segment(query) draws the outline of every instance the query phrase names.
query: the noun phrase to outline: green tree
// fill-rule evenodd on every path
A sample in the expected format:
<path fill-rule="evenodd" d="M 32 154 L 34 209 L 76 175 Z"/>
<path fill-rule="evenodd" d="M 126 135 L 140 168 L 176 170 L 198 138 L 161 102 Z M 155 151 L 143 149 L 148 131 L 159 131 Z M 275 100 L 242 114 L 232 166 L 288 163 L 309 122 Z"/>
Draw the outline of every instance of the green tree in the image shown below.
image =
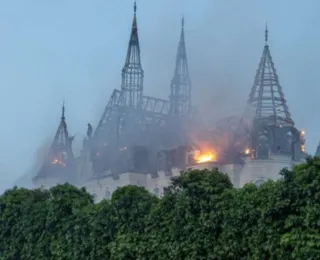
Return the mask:
<path fill-rule="evenodd" d="M 40 259 L 47 254 L 43 243 L 38 243 L 41 238 L 46 226 L 46 215 L 47 213 L 46 202 L 49 197 L 49 192 L 40 189 L 30 190 L 14 187 L 14 188 L 5 192 L 0 198 L 0 253 L 1 259 L 31 259 L 31 256 L 38 255 Z"/>
<path fill-rule="evenodd" d="M 68 184 L 58 185 L 48 190 L 39 189 L 31 190 L 15 187 L 0 196 L 0 260 L 39 259 L 74 259 L 78 260 L 97 259 L 137 259 L 141 260 L 170 259 L 238 259 L 242 260 L 267 259 L 319 259 L 320 251 L 320 158 L 310 158 L 303 164 L 297 165 L 291 170 L 284 169 L 280 172 L 281 178 L 277 181 L 269 181 L 258 187 L 250 183 L 239 189 L 233 188 L 227 175 L 214 170 L 190 170 L 172 179 L 172 183 L 166 190 L 163 198 L 157 198 L 141 187 L 128 186 L 117 189 L 109 201 L 105 200 L 95 204 L 92 197 L 84 188 L 80 189 Z"/>
<path fill-rule="evenodd" d="M 150 259 L 208 259 L 212 258 L 213 245 L 221 233 L 221 226 L 223 222 L 223 211 L 219 210 L 223 203 L 228 203 L 226 200 L 228 196 L 223 195 L 225 191 L 232 189 L 232 185 L 228 176 L 217 171 L 201 170 L 186 171 L 180 176 L 172 179 L 172 185 L 167 188 L 164 196 L 151 213 L 149 220 L 148 235 L 149 246 L 148 251 L 154 255 L 149 255 Z"/>
<path fill-rule="evenodd" d="M 136 259 L 139 253 L 137 249 L 140 242 L 145 234 L 146 224 L 145 226 L 146 220 L 153 206 L 158 202 L 158 198 L 148 192 L 148 191 L 141 187 L 133 186 L 130 185 L 125 187 L 117 189 L 112 195 L 111 201 L 111 205 L 115 215 L 116 221 L 116 233 L 114 239 L 110 244 L 110 250 L 111 254 L 110 259 L 124 259 L 128 260 L 132 259 Z"/>

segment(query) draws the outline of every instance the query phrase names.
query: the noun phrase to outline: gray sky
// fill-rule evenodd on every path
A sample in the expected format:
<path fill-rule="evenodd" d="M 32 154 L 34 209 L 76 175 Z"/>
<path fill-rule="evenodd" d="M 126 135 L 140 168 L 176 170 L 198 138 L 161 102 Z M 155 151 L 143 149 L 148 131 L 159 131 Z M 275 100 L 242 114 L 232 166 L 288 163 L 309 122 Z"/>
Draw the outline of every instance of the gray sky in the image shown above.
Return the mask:
<path fill-rule="evenodd" d="M 0 1 L 0 85 L 1 91 L 0 114 L 3 123 L 0 132 L 0 188 L 7 187 L 17 178 L 29 171 L 36 159 L 37 150 L 52 139 L 59 122 L 62 100 L 66 99 L 66 114 L 70 134 L 76 134 L 75 152 L 79 151 L 79 146 L 86 131 L 86 125 L 89 121 L 95 126 L 108 100 L 113 88 L 119 88 L 121 70 L 124 63 L 132 19 L 133 7 L 133 0 L 70 0 L 66 1 L 22 0 Z M 240 113 L 245 105 L 262 52 L 264 43 L 264 27 L 267 19 L 269 28 L 269 45 L 290 110 L 297 127 L 306 130 L 307 150 L 313 154 L 320 136 L 320 124 L 317 115 L 319 95 L 320 69 L 320 0 L 274 0 L 262 1 L 252 0 L 138 0 L 138 23 L 143 65 L 145 72 L 145 94 L 167 98 L 169 91 L 169 85 L 173 72 L 176 49 L 179 40 L 181 15 L 185 15 L 185 29 L 190 72 L 193 85 L 194 98 L 212 121 L 224 116 Z"/>

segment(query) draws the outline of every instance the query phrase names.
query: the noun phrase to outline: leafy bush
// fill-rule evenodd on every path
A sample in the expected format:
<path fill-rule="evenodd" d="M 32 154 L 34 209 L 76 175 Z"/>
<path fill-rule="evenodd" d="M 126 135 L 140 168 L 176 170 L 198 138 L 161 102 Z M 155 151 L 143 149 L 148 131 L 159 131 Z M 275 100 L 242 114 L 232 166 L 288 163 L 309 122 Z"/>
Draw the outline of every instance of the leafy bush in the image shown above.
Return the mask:
<path fill-rule="evenodd" d="M 290 170 L 281 171 L 282 178 L 277 181 L 269 181 L 257 187 L 251 183 L 240 189 L 233 188 L 228 176 L 217 171 L 197 170 L 185 172 L 179 177 L 173 178 L 171 186 L 167 188 L 164 196 L 160 199 L 149 193 L 144 188 L 133 186 L 121 187 L 113 193 L 110 201 L 105 200 L 94 205 L 92 196 L 87 193 L 85 189 L 78 189 L 69 184 L 59 185 L 48 190 L 29 190 L 16 187 L 5 192 L 0 198 L 0 259 L 45 259 L 87 260 L 92 259 L 175 259 L 251 259 L 320 259 L 320 158 L 309 158 L 305 164 L 299 165 Z"/>

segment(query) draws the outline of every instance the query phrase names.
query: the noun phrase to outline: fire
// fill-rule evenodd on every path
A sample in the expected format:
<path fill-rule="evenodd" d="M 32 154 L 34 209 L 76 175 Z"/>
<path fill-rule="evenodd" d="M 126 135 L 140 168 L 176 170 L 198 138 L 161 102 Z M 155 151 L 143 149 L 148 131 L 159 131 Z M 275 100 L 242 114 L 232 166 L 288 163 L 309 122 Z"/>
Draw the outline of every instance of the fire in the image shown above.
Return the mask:
<path fill-rule="evenodd" d="M 249 155 L 251 151 L 250 150 L 248 147 L 247 150 L 246 148 L 244 153 L 247 155 Z"/>
<path fill-rule="evenodd" d="M 63 166 L 65 166 L 65 164 L 57 159 L 53 159 L 51 163 L 52 164 L 59 164 Z"/>
<path fill-rule="evenodd" d="M 200 153 L 196 154 L 195 156 L 195 160 L 197 163 L 201 163 L 208 162 L 216 161 L 217 157 L 216 152 L 214 151 L 206 151 L 208 152 Z"/>
<path fill-rule="evenodd" d="M 302 152 L 305 152 L 305 131 L 301 130 L 300 133 L 300 143 L 301 141 L 300 147 Z"/>
<path fill-rule="evenodd" d="M 52 164 L 56 164 L 60 162 L 56 159 L 53 159 L 52 162 Z"/>

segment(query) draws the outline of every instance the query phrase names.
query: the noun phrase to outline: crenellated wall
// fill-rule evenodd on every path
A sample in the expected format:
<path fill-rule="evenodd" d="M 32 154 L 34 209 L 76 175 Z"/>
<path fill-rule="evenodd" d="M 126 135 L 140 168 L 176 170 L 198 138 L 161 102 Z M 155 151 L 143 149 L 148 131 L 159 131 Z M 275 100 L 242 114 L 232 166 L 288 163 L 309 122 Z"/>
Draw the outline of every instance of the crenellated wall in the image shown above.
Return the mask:
<path fill-rule="evenodd" d="M 248 157 L 245 162 L 245 164 L 238 168 L 237 174 L 239 177 L 238 187 L 242 187 L 247 183 L 253 182 L 253 183 L 265 181 L 269 179 L 276 180 L 281 177 L 279 173 L 283 168 L 291 169 L 294 163 L 290 156 L 278 155 L 279 156 L 274 156 L 270 159 L 252 159 Z"/>
<path fill-rule="evenodd" d="M 93 177 L 88 180 L 82 182 L 82 185 L 76 185 L 79 187 L 86 186 L 87 191 L 95 196 L 97 202 L 105 198 L 109 199 L 111 195 L 117 188 L 129 185 L 133 185 L 145 187 L 150 192 L 158 196 L 162 196 L 163 194 L 164 188 L 169 186 L 173 176 L 179 176 L 182 170 L 177 168 L 172 168 L 170 172 L 160 171 L 155 174 L 147 174 L 132 172 L 127 172 L 115 175 L 107 172 L 102 176 L 98 177 Z M 239 188 L 250 182 L 256 183 L 257 185 L 269 179 L 275 180 L 280 178 L 279 172 L 284 168 L 289 168 L 300 162 L 293 162 L 290 156 L 275 156 L 271 159 L 264 159 L 258 160 L 247 157 L 244 164 L 225 164 L 221 165 L 213 162 L 203 163 L 189 166 L 188 169 L 211 169 L 216 168 L 220 171 L 228 174 L 235 188 Z M 35 183 L 36 187 L 49 188 L 58 184 L 64 184 L 56 178 L 41 178 Z M 87 173 L 81 177 L 90 175 Z M 82 168 L 87 170 L 89 172 L 89 168 Z"/>
<path fill-rule="evenodd" d="M 246 159 L 244 164 L 227 164 L 221 165 L 214 163 L 205 163 L 193 165 L 188 168 L 193 169 L 209 169 L 218 168 L 219 171 L 224 172 L 228 174 L 235 188 L 239 188 L 250 182 L 256 183 L 257 185 L 269 179 L 276 180 L 280 177 L 279 172 L 284 168 L 290 168 L 298 162 L 293 162 L 289 156 L 275 156 L 271 159 L 267 160 L 259 160 L 248 158 Z M 106 175 L 98 179 L 87 181 L 84 185 L 90 193 L 95 194 L 97 202 L 105 198 L 110 198 L 113 191 L 120 187 L 131 185 L 142 186 L 152 193 L 158 196 L 162 196 L 164 188 L 170 185 L 170 181 L 171 177 L 180 175 L 181 170 L 177 168 L 174 168 L 169 172 L 160 171 L 156 174 L 143 174 L 131 172 L 128 172 L 120 174 L 116 177 L 112 175 Z"/>

